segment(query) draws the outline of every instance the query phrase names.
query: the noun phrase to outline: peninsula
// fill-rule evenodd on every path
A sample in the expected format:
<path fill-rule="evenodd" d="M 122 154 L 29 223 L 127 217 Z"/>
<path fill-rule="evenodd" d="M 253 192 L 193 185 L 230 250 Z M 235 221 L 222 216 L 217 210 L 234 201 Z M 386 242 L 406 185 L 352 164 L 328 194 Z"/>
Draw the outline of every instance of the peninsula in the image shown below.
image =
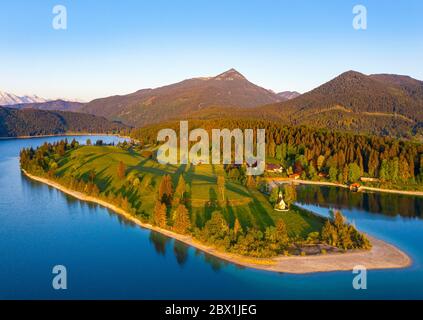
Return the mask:
<path fill-rule="evenodd" d="M 24 149 L 21 153 L 21 164 L 24 174 L 32 179 L 49 185 L 81 200 L 96 203 L 112 210 L 140 226 L 166 235 L 219 258 L 241 266 L 271 271 L 291 273 L 307 273 L 353 269 L 357 265 L 363 265 L 370 269 L 403 268 L 411 265 L 411 259 L 400 250 L 382 241 L 363 235 L 345 221 L 340 213 L 335 213 L 334 220 L 326 220 L 294 206 L 295 192 L 288 187 L 281 191 L 290 209 L 284 212 L 275 211 L 272 204 L 276 200 L 259 191 L 260 180 L 246 178 L 242 183 L 242 174 L 238 177 L 225 166 L 193 165 L 163 166 L 155 161 L 153 152 L 125 143 L 114 146 L 81 146 L 75 141 L 62 141 L 55 144 L 45 144 L 36 150 Z M 240 173 L 243 168 L 236 168 Z"/>

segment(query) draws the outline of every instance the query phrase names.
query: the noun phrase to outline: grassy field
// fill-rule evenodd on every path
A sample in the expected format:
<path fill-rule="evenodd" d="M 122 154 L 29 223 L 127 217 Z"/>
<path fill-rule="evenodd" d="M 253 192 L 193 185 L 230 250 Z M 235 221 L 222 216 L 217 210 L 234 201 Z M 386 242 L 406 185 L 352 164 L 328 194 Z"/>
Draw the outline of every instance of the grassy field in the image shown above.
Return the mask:
<path fill-rule="evenodd" d="M 291 235 L 305 237 L 311 232 L 321 230 L 323 220 L 309 213 L 297 208 L 288 212 L 278 212 L 273 209 L 266 196 L 254 189 L 249 189 L 238 183 L 230 182 L 227 178 L 225 195 L 230 204 L 222 208 L 217 207 L 217 176 L 225 176 L 224 167 L 219 165 L 168 165 L 164 166 L 151 159 L 144 158 L 134 151 L 127 151 L 120 148 L 109 146 L 84 146 L 69 152 L 58 162 L 59 167 L 56 174 L 60 176 L 73 176 L 88 181 L 90 172 L 95 171 L 95 181 L 102 193 L 111 192 L 126 196 L 139 213 L 151 214 L 155 204 L 161 179 L 166 175 L 171 175 L 175 188 L 181 173 L 186 181 L 190 188 L 190 204 L 191 218 L 195 226 L 202 227 L 214 211 L 218 210 L 223 213 L 228 223 L 232 227 L 237 217 L 243 228 L 254 227 L 263 230 L 269 226 L 273 226 L 278 219 L 283 219 Z M 118 178 L 118 167 L 121 160 L 126 166 L 126 179 Z M 137 178 L 139 183 L 133 184 Z"/>

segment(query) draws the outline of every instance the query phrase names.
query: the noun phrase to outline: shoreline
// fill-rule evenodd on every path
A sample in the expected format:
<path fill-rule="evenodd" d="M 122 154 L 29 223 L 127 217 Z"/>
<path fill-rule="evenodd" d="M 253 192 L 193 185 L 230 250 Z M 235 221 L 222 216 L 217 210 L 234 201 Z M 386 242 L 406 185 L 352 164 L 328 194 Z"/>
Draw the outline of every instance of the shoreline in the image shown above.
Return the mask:
<path fill-rule="evenodd" d="M 122 136 L 118 134 L 86 133 L 74 133 L 68 132 L 68 133 L 48 135 L 27 136 L 7 137 L 0 137 L 0 141 L 2 140 L 25 139 L 32 139 L 50 137 L 63 137 L 74 136 L 78 137 L 85 136 L 113 136 L 138 142 L 140 141 L 129 136 Z M 269 177 L 265 179 L 272 183 L 294 183 L 306 185 L 313 185 L 335 187 L 349 189 L 349 186 L 339 183 L 335 183 L 327 181 L 315 181 L 307 180 L 283 178 L 273 177 Z M 423 197 L 423 191 L 402 190 L 390 189 L 386 189 L 374 187 L 361 186 L 358 192 L 376 192 L 394 194 Z"/>
<path fill-rule="evenodd" d="M 370 251 L 358 250 L 345 253 L 333 253 L 324 255 L 306 256 L 280 256 L 273 258 L 254 258 L 231 253 L 224 252 L 203 244 L 189 236 L 177 234 L 171 231 L 159 228 L 150 224 L 141 222 L 139 219 L 120 208 L 104 201 L 67 188 L 54 181 L 32 175 L 22 169 L 23 174 L 31 179 L 50 186 L 60 191 L 83 201 L 94 203 L 111 210 L 144 229 L 148 229 L 157 232 L 186 244 L 225 261 L 240 266 L 260 270 L 283 273 L 296 274 L 304 274 L 320 272 L 349 271 L 358 265 L 365 266 L 368 270 L 383 269 L 397 269 L 409 267 L 412 263 L 411 258 L 398 248 L 381 240 L 371 237 L 369 239 L 373 246 Z"/>
<path fill-rule="evenodd" d="M 284 178 L 267 178 L 269 182 L 280 183 L 290 183 L 308 185 L 328 186 L 349 189 L 349 187 L 343 184 L 330 182 L 320 181 L 299 180 Z M 397 194 L 415 196 L 423 197 L 423 191 L 410 191 L 406 190 L 386 189 L 374 187 L 361 186 L 358 192 L 377 192 L 384 193 Z"/>

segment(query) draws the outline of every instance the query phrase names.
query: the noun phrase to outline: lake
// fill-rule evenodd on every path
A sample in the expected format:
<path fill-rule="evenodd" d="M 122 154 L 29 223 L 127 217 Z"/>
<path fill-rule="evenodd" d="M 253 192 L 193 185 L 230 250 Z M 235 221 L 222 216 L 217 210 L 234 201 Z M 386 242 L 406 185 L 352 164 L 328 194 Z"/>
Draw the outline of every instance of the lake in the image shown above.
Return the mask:
<path fill-rule="evenodd" d="M 107 209 L 77 200 L 45 185 L 31 181 L 22 175 L 19 168 L 19 152 L 21 148 L 64 139 L 59 137 L 0 140 L 0 299 L 343 299 L 423 299 L 423 237 L 423 198 L 393 195 L 351 193 L 345 190 L 330 187 L 298 186 L 298 204 L 326 216 L 332 208 L 341 209 L 345 216 L 361 230 L 396 245 L 412 257 L 413 265 L 407 269 L 368 271 L 368 290 L 354 290 L 352 284 L 354 275 L 350 272 L 335 272 L 304 275 L 280 274 L 241 268 L 204 254 L 171 239 L 129 223 Z M 55 291 L 52 286 L 52 270 L 55 265 L 66 265 L 68 276 L 68 290 Z M 117 137 L 82 137 L 74 137 L 80 141 L 101 139 L 106 142 L 119 141 Z"/>

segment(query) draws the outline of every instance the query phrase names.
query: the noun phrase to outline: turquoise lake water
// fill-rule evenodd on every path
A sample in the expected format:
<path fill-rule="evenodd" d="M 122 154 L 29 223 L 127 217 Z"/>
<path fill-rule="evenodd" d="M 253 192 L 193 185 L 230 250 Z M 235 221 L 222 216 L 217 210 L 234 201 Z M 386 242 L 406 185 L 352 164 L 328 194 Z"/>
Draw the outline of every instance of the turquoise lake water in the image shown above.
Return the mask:
<path fill-rule="evenodd" d="M 338 208 L 361 230 L 396 245 L 412 257 L 413 265 L 407 269 L 368 271 L 368 290 L 354 290 L 352 284 L 354 275 L 350 272 L 335 272 L 303 275 L 281 274 L 247 269 L 223 262 L 173 240 L 129 223 L 107 209 L 79 201 L 45 185 L 31 181 L 20 174 L 18 157 L 20 148 L 31 146 L 35 147 L 47 141 L 52 142 L 63 138 L 57 137 L 29 139 L 0 140 L 0 299 L 224 299 L 423 299 L 423 198 L 374 194 L 355 194 L 334 188 L 303 186 L 298 188 L 298 204 L 326 216 L 331 208 Z M 57 291 L 52 288 L 52 270 L 55 265 L 66 265 L 68 276 L 68 289 Z M 115 137 L 89 137 L 93 140 L 100 139 L 107 142 L 120 140 Z M 88 137 L 75 137 L 84 143 Z"/>

